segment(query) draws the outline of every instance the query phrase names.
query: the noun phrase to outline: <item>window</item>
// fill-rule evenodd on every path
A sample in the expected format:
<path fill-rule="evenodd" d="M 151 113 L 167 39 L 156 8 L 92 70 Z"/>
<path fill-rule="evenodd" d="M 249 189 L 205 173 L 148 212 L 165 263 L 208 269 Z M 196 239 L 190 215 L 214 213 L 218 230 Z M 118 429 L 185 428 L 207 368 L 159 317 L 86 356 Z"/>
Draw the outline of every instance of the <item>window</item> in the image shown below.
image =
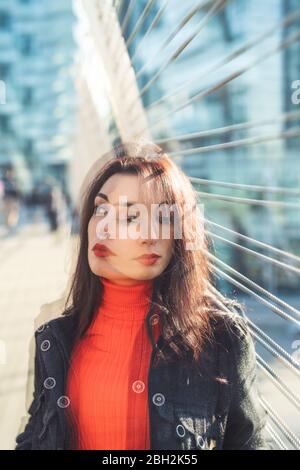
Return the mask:
<path fill-rule="evenodd" d="M 245 1 L 241 0 L 238 2 L 229 3 L 220 13 L 217 18 L 219 19 L 222 29 L 225 41 L 230 42 L 230 41 L 239 40 L 243 39 L 246 29 L 245 19 L 246 17 L 246 6 Z"/>
<path fill-rule="evenodd" d="M 31 87 L 24 87 L 22 93 L 22 102 L 23 106 L 31 106 L 33 102 L 33 91 Z"/>
<path fill-rule="evenodd" d="M 10 65 L 8 64 L 3 63 L 1 64 L 0 62 L 0 80 L 4 80 L 8 78 L 10 70 Z"/>
<path fill-rule="evenodd" d="M 1 29 L 5 30 L 9 29 L 11 24 L 11 17 L 7 12 L 1 11 L 0 12 L 0 31 Z"/>
<path fill-rule="evenodd" d="M 20 52 L 24 55 L 30 55 L 33 51 L 33 45 L 32 36 L 28 34 L 25 34 L 20 37 Z"/>
<path fill-rule="evenodd" d="M 23 147 L 25 155 L 31 157 L 33 154 L 33 141 L 31 139 L 27 139 L 24 141 L 24 145 Z"/>
<path fill-rule="evenodd" d="M 6 132 L 6 133 L 10 131 L 10 120 L 9 116 L 5 115 L 0 115 L 0 132 Z"/>

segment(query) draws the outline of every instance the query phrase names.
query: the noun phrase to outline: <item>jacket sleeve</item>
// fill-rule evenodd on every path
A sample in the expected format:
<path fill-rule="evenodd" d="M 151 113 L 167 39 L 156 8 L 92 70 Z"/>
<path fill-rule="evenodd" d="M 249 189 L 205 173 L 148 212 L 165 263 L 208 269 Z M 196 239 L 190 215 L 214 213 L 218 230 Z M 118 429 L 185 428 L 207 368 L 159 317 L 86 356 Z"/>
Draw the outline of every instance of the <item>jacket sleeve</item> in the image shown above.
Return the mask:
<path fill-rule="evenodd" d="M 33 398 L 30 405 L 28 410 L 29 418 L 24 430 L 24 431 L 17 435 L 16 440 L 15 438 L 16 443 L 15 450 L 31 450 L 33 442 L 33 435 L 35 427 L 36 421 L 36 414 L 39 408 L 40 403 L 41 399 L 41 377 L 42 377 L 40 361 L 38 354 L 37 347 L 37 332 L 35 332 L 35 347 L 34 370 L 34 385 Z"/>
<path fill-rule="evenodd" d="M 234 338 L 232 344 L 232 393 L 230 407 L 227 420 L 223 444 L 223 449 L 244 450 L 269 450 L 264 434 L 267 417 L 267 413 L 259 401 L 260 393 L 258 389 L 255 347 L 246 319 L 238 315 L 236 326 L 238 326 L 233 328 L 234 332 Z"/>

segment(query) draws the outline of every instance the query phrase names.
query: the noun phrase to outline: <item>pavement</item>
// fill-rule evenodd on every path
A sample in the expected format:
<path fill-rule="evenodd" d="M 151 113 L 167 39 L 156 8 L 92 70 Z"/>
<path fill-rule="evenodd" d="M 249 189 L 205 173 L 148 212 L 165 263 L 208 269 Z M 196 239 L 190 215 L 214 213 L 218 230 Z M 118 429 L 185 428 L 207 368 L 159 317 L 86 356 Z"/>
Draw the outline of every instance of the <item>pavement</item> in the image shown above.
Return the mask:
<path fill-rule="evenodd" d="M 72 248 L 72 243 L 67 228 L 57 233 L 50 233 L 46 222 L 42 218 L 33 224 L 24 224 L 15 235 L 8 238 L 0 238 L 0 417 L 0 449 L 13 449 L 15 436 L 23 429 L 27 419 L 27 410 L 32 398 L 33 382 L 33 361 L 34 331 L 43 321 L 59 316 L 62 311 L 65 291 L 69 278 Z"/>

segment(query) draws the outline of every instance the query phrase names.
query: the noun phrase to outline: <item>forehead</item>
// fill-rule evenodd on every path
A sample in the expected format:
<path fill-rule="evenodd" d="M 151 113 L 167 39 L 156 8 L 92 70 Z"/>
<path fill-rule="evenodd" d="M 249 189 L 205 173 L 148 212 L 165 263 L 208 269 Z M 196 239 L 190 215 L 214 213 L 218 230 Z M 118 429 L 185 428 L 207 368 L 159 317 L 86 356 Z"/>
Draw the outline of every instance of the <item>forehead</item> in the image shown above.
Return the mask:
<path fill-rule="evenodd" d="M 108 196 L 109 202 L 113 204 L 118 203 L 121 196 L 126 197 L 128 202 L 135 202 L 147 204 L 155 203 L 159 203 L 163 201 L 163 192 L 159 185 L 154 183 L 154 179 L 144 177 L 139 175 L 125 174 L 114 174 L 107 180 L 99 190 L 99 192 L 103 193 Z"/>

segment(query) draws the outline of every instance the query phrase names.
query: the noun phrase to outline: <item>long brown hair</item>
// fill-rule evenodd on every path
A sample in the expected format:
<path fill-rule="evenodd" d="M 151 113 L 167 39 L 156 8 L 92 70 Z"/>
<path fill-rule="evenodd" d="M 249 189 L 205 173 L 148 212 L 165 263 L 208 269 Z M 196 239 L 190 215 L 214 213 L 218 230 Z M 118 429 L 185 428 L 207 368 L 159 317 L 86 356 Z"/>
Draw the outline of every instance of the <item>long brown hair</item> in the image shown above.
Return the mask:
<path fill-rule="evenodd" d="M 90 269 L 88 262 L 88 225 L 93 212 L 95 196 L 109 177 L 117 173 L 139 175 L 143 181 L 149 181 L 162 191 L 165 201 L 180 208 L 182 216 L 184 209 L 183 205 L 188 203 L 188 207 L 195 207 L 197 203 L 196 193 L 188 178 L 160 147 L 150 142 L 126 142 L 115 147 L 104 156 L 105 163 L 87 187 L 83 196 L 80 215 L 79 250 L 77 263 L 66 302 L 64 314 L 72 313 L 77 316 L 75 342 L 82 337 L 89 326 L 102 299 L 102 285 L 98 277 Z M 198 360 L 206 342 L 212 342 L 214 329 L 211 321 L 217 310 L 213 297 L 208 287 L 211 282 L 211 271 L 206 253 L 210 243 L 202 232 L 197 234 L 202 245 L 200 249 L 188 250 L 184 247 L 189 240 L 183 225 L 182 236 L 174 241 L 174 247 L 171 259 L 165 270 L 153 280 L 153 295 L 152 302 L 160 311 L 162 322 L 162 335 L 168 346 L 166 351 L 158 351 L 158 359 L 168 360 L 182 357 L 186 350 L 192 351 L 193 359 Z M 190 229 L 193 234 L 202 229 L 199 224 L 193 223 Z"/>

